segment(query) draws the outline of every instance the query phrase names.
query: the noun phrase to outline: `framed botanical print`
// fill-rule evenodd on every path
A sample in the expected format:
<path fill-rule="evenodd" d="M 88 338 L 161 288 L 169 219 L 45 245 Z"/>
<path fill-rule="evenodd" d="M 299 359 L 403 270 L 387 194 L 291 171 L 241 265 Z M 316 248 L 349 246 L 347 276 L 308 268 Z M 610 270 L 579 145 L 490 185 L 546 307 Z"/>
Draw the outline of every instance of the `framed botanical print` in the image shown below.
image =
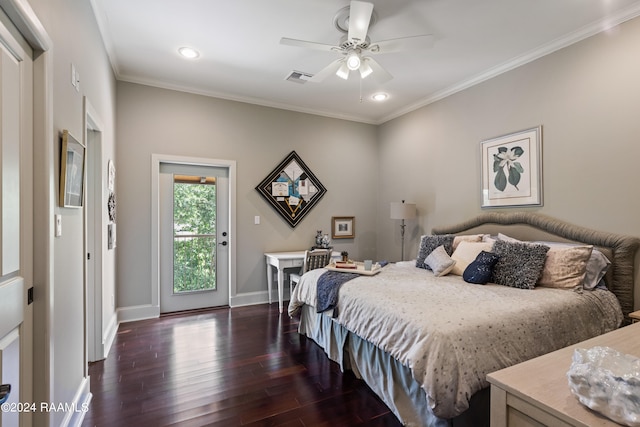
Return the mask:
<path fill-rule="evenodd" d="M 541 137 L 542 127 L 533 128 L 481 141 L 481 187 L 482 207 L 541 206 L 543 203 L 542 194 L 542 148 Z"/>

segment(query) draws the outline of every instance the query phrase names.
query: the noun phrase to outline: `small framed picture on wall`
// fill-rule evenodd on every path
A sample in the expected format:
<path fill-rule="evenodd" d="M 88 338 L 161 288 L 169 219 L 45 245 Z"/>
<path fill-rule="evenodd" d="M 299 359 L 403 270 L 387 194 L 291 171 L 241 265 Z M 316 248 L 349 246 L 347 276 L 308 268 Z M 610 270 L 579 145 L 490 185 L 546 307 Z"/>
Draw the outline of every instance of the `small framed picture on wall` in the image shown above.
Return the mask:
<path fill-rule="evenodd" d="M 347 239 L 355 237 L 355 217 L 351 216 L 333 216 L 332 219 L 332 239 Z"/>

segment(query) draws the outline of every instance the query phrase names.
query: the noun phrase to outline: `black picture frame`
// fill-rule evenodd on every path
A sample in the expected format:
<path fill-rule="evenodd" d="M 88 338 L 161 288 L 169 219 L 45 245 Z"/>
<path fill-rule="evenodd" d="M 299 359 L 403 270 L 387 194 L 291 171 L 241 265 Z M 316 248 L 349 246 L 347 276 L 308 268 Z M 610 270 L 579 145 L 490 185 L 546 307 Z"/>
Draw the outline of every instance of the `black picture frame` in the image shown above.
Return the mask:
<path fill-rule="evenodd" d="M 291 227 L 295 227 L 323 197 L 327 190 L 295 151 L 292 151 L 271 171 L 259 185 L 255 187 L 260 194 L 280 215 Z"/>

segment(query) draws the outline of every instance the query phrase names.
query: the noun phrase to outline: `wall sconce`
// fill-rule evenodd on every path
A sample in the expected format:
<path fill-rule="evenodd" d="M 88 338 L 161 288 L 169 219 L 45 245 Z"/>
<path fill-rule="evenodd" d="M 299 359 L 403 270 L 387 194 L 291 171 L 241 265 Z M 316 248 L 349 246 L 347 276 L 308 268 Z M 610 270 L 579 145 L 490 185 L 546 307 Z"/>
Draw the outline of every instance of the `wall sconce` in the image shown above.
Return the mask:
<path fill-rule="evenodd" d="M 401 239 L 402 243 L 401 256 L 401 260 L 404 261 L 404 248 L 405 224 L 405 220 L 412 219 L 416 217 L 416 204 L 406 203 L 403 199 L 402 202 L 392 202 L 390 206 L 390 219 L 401 219 Z"/>

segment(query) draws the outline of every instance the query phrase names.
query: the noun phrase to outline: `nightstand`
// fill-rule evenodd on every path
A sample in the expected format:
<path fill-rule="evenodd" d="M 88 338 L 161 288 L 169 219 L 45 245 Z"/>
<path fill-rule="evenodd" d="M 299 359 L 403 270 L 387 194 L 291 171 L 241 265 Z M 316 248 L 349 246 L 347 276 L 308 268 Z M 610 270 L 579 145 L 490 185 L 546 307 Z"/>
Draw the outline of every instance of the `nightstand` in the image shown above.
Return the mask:
<path fill-rule="evenodd" d="M 632 323 L 634 323 L 640 321 L 640 310 L 639 310 L 637 311 L 636 311 L 629 313 L 629 317 L 631 318 Z"/>
<path fill-rule="evenodd" d="M 590 348 L 596 346 L 607 346 L 619 351 L 636 357 L 640 356 L 640 342 L 637 338 L 640 331 L 640 322 L 608 333 L 489 374 L 487 378 L 491 386 L 491 427 L 541 426 L 561 426 L 566 427 L 589 426 L 609 426 L 614 427 L 619 425 L 583 405 L 572 394 L 568 385 L 566 374 L 570 367 L 575 348 Z"/>

